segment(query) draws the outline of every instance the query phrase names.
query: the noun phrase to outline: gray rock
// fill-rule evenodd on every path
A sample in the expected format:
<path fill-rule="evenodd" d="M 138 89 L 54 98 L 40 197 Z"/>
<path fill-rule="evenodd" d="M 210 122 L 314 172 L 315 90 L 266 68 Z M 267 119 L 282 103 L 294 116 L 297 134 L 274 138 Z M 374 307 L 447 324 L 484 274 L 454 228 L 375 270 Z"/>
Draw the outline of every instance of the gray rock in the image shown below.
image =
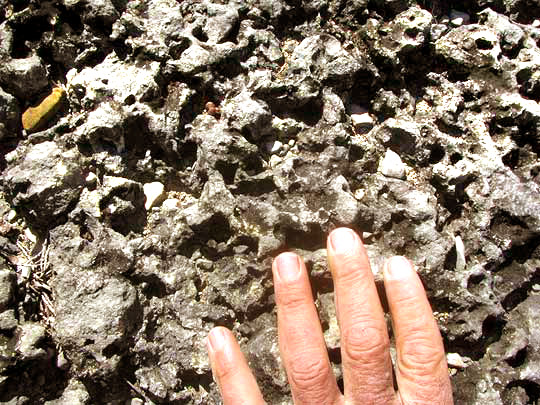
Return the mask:
<path fill-rule="evenodd" d="M 54 320 L 55 338 L 64 347 L 78 374 L 83 375 L 109 375 L 116 372 L 123 355 L 122 350 L 114 349 L 120 347 L 131 331 L 137 318 L 137 294 L 134 288 L 126 281 L 120 277 L 115 277 L 95 271 L 69 268 L 61 268 L 57 266 L 60 272 L 50 283 L 55 296 L 55 308 L 56 316 Z M 84 276 L 81 277 L 80 271 L 84 271 Z"/>
<path fill-rule="evenodd" d="M 354 57 L 345 50 L 337 39 L 329 35 L 316 35 L 305 39 L 293 50 L 286 74 L 286 81 L 291 80 L 299 84 L 298 89 L 300 92 L 302 88 L 300 84 L 305 76 L 311 76 L 322 83 L 338 88 L 349 88 L 352 84 L 352 79 L 355 75 L 362 67 Z"/>
<path fill-rule="evenodd" d="M 374 129 L 376 138 L 386 147 L 390 148 L 400 156 L 413 156 L 417 150 L 420 143 L 421 136 L 418 126 L 413 120 L 404 117 L 397 119 L 392 118 L 388 119 L 383 123 L 378 128 Z"/>
<path fill-rule="evenodd" d="M 234 98 L 224 101 L 222 109 L 223 116 L 231 127 L 248 136 L 252 140 L 258 140 L 269 131 L 271 123 L 271 115 L 269 107 L 264 101 L 255 99 L 251 93 L 247 91 L 243 91 Z"/>
<path fill-rule="evenodd" d="M 7 269 L 0 269 L 0 312 L 1 312 L 8 308 L 11 303 L 13 302 L 16 283 L 16 274 L 14 271 Z"/>
<path fill-rule="evenodd" d="M 499 35 L 501 47 L 504 52 L 515 52 L 522 44 L 524 40 L 524 31 L 520 26 L 512 23 L 509 18 L 488 8 L 478 14 L 479 19 L 482 23 L 495 29 Z"/>
<path fill-rule="evenodd" d="M 458 71 L 469 71 L 472 69 L 497 67 L 499 55 L 501 52 L 498 35 L 492 28 L 476 24 L 470 24 L 455 28 L 439 39 L 435 43 L 435 50 L 436 54 L 441 56 Z"/>
<path fill-rule="evenodd" d="M 4 57 L 8 57 L 11 55 L 13 46 L 13 32 L 10 26 L 5 22 L 0 23 L 0 54 Z"/>
<path fill-rule="evenodd" d="M 48 355 L 46 350 L 40 346 L 46 338 L 46 330 L 42 325 L 30 322 L 19 324 L 15 333 L 16 338 L 15 351 L 22 361 L 42 360 L 46 358 Z"/>
<path fill-rule="evenodd" d="M 433 17 L 428 11 L 417 6 L 397 14 L 396 18 L 381 27 L 379 33 L 377 42 L 374 45 L 374 51 L 381 57 L 388 59 L 389 63 L 395 64 L 399 64 L 400 58 L 406 57 L 407 55 L 417 51 L 426 44 L 429 39 L 430 28 L 433 21 Z"/>
<path fill-rule="evenodd" d="M 17 97 L 25 100 L 29 103 L 41 92 L 48 86 L 47 71 L 45 66 L 40 58 L 36 54 L 24 59 L 12 59 L 5 61 L 0 67 L 0 84 L 3 88 Z"/>
<path fill-rule="evenodd" d="M 63 0 L 63 3 L 68 10 L 72 10 L 76 12 L 80 12 L 86 22 L 92 25 L 100 25 L 98 24 L 111 25 L 119 16 L 119 15 L 115 7 L 115 2 L 111 0 Z"/>
<path fill-rule="evenodd" d="M 0 131 L 0 139 L 4 137 L 15 137 L 18 132 L 21 128 L 21 118 L 19 106 L 16 99 L 12 96 L 4 91 L 0 87 L 0 125 L 2 126 L 3 130 Z"/>
<path fill-rule="evenodd" d="M 10 332 L 14 330 L 17 326 L 18 325 L 18 321 L 15 315 L 15 310 L 13 309 L 8 309 L 0 313 L 0 330 L 4 331 L 8 331 Z"/>
<path fill-rule="evenodd" d="M 83 383 L 74 378 L 70 380 L 68 385 L 63 392 L 61 397 L 57 399 L 45 402 L 45 405 L 85 405 L 90 403 L 91 398 Z"/>
<path fill-rule="evenodd" d="M 208 18 L 203 30 L 207 37 L 210 43 L 220 43 L 227 37 L 239 19 L 238 10 L 230 5 L 223 5 L 211 3 L 207 3 L 207 8 Z"/>
<path fill-rule="evenodd" d="M 39 228 L 47 227 L 70 209 L 76 202 L 82 189 L 84 179 L 81 166 L 82 158 L 76 150 L 63 150 L 53 142 L 45 142 L 35 145 L 31 145 L 19 151 L 23 156 L 11 163 L 3 175 L 3 182 L 8 191 L 14 205 L 25 217 L 30 224 Z"/>

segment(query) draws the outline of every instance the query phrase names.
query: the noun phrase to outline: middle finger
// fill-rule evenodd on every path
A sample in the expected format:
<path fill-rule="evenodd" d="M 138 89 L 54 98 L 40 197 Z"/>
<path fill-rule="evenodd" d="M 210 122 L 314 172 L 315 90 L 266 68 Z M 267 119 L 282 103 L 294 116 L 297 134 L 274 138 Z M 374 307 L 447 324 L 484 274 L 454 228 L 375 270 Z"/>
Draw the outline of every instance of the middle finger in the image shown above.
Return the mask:
<path fill-rule="evenodd" d="M 362 404 L 381 403 L 387 404 L 394 403 L 396 396 L 393 388 L 391 359 L 389 352 L 389 340 L 386 324 L 365 248 L 358 235 L 348 228 L 338 228 L 330 234 L 327 244 L 329 265 L 333 276 L 337 316 L 341 333 L 341 350 L 344 381 L 345 398 L 348 403 Z"/>

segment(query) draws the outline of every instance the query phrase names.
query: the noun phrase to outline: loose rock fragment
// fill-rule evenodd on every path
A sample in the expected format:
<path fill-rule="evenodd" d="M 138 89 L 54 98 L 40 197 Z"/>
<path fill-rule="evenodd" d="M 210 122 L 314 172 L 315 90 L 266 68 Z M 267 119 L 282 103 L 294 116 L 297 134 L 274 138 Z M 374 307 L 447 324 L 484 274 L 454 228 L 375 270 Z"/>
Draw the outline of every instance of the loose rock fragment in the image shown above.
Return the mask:
<path fill-rule="evenodd" d="M 66 93 L 64 89 L 60 87 L 57 87 L 52 90 L 51 94 L 44 99 L 38 106 L 29 108 L 22 114 L 22 122 L 23 128 L 29 132 L 32 132 L 43 128 L 58 111 L 64 98 Z"/>
<path fill-rule="evenodd" d="M 156 206 L 165 200 L 166 196 L 164 189 L 164 184 L 157 182 L 153 182 L 151 183 L 147 183 L 143 185 L 144 192 L 146 199 L 145 205 L 145 209 L 148 210 L 153 207 Z"/>
<path fill-rule="evenodd" d="M 384 158 L 380 161 L 379 170 L 384 176 L 400 179 L 405 179 L 405 171 L 406 165 L 402 161 L 398 154 L 387 148 Z"/>

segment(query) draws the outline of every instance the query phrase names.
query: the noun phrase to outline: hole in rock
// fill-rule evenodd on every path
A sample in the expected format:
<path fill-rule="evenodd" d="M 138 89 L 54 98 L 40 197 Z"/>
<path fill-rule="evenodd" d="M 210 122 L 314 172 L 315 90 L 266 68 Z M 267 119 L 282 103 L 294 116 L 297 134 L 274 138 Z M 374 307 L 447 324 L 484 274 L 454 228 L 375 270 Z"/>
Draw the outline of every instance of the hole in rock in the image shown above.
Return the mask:
<path fill-rule="evenodd" d="M 25 58 L 30 56 L 31 49 L 26 44 L 27 40 L 31 42 L 40 40 L 44 32 L 51 31 L 52 27 L 47 16 L 38 16 L 27 19 L 24 24 L 15 27 L 14 31 L 14 35 L 12 55 L 13 58 Z"/>
<path fill-rule="evenodd" d="M 519 160 L 519 149 L 513 149 L 501 158 L 504 164 L 512 169 L 514 169 L 518 166 Z"/>
<path fill-rule="evenodd" d="M 450 160 L 451 164 L 455 164 L 461 160 L 463 159 L 463 157 L 460 153 L 456 152 L 455 152 L 451 155 L 450 156 Z"/>
<path fill-rule="evenodd" d="M 326 234 L 322 230 L 319 224 L 309 224 L 307 232 L 293 227 L 291 228 L 287 227 L 284 231 L 285 237 L 285 243 L 288 249 L 300 249 L 313 251 L 325 247 L 326 239 Z"/>
<path fill-rule="evenodd" d="M 478 285 L 485 279 L 485 275 L 483 274 L 474 274 L 470 276 L 467 281 L 467 289 L 469 289 L 473 287 L 474 286 Z"/>
<path fill-rule="evenodd" d="M 438 144 L 434 144 L 429 147 L 430 153 L 428 162 L 431 164 L 435 164 L 439 162 L 443 159 L 445 155 L 445 151 L 443 147 L 442 146 Z"/>
<path fill-rule="evenodd" d="M 234 181 L 235 175 L 238 168 L 238 163 L 232 163 L 225 161 L 217 161 L 215 166 L 222 176 L 225 183 L 225 184 L 229 185 L 233 183 Z"/>
<path fill-rule="evenodd" d="M 519 367 L 524 364 L 525 361 L 527 357 L 527 347 L 523 347 L 525 348 L 520 349 L 515 355 L 505 361 L 512 367 L 515 368 Z"/>
<path fill-rule="evenodd" d="M 478 49 L 485 50 L 489 50 L 493 48 L 494 44 L 490 41 L 482 38 L 477 38 L 479 39 L 476 39 L 475 43 Z"/>
<path fill-rule="evenodd" d="M 526 404 L 537 405 L 540 398 L 540 385 L 532 381 L 526 380 L 519 380 L 511 382 L 506 389 L 510 389 L 516 387 L 520 387 L 524 389 L 528 397 L 528 402 Z"/>
<path fill-rule="evenodd" d="M 485 352 L 485 348 L 490 344 L 499 340 L 502 334 L 502 331 L 506 323 L 502 318 L 493 315 L 489 315 L 482 324 L 482 335 L 485 340 L 483 346 L 483 352 Z"/>

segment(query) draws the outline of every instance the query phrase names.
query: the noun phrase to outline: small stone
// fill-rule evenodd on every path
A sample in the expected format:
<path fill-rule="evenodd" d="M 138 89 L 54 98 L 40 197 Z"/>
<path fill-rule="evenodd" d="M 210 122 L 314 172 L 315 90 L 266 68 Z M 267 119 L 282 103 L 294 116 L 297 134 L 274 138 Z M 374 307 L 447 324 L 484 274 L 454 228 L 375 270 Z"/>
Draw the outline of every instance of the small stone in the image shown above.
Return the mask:
<path fill-rule="evenodd" d="M 86 179 L 85 180 L 87 185 L 92 187 L 96 185 L 98 180 L 98 178 L 96 174 L 92 172 L 90 172 L 86 177 Z"/>
<path fill-rule="evenodd" d="M 138 398 L 132 398 L 130 402 L 130 405 L 144 405 L 144 401 L 142 399 Z"/>
<path fill-rule="evenodd" d="M 175 198 L 170 198 L 165 200 L 164 200 L 162 204 L 162 208 L 166 210 L 173 210 L 178 208 L 180 204 L 180 200 L 179 200 Z"/>
<path fill-rule="evenodd" d="M 276 167 L 282 160 L 282 158 L 277 155 L 272 155 L 270 158 L 269 163 L 271 167 Z"/>
<path fill-rule="evenodd" d="M 455 26 L 455 27 L 463 25 L 469 24 L 470 20 L 470 17 L 467 13 L 452 9 L 450 13 L 450 21 L 451 25 Z"/>
<path fill-rule="evenodd" d="M 11 223 L 17 218 L 17 212 L 15 210 L 11 209 L 8 214 L 7 216 L 7 220 Z"/>
<path fill-rule="evenodd" d="M 539 19 L 535 19 L 532 23 L 532 25 L 531 23 L 532 27 L 536 28 L 540 27 L 540 21 Z"/>
<path fill-rule="evenodd" d="M 25 237 L 31 242 L 35 244 L 37 242 L 37 238 L 36 235 L 34 235 L 30 229 L 26 228 L 24 232 Z"/>
<path fill-rule="evenodd" d="M 455 267 L 456 271 L 460 271 L 464 270 L 466 266 L 465 249 L 463 242 L 460 236 L 456 236 L 455 239 L 456 259 L 456 263 Z"/>
<path fill-rule="evenodd" d="M 276 141 L 268 143 L 269 151 L 270 153 L 274 154 L 280 151 L 283 146 L 283 143 L 279 141 L 276 140 Z"/>
<path fill-rule="evenodd" d="M 357 189 L 353 194 L 356 199 L 358 200 L 362 200 L 366 194 L 364 189 Z"/>
<path fill-rule="evenodd" d="M 164 185 L 159 182 L 148 183 L 144 184 L 143 188 L 145 196 L 146 196 L 145 209 L 148 210 L 153 207 L 157 206 L 165 200 L 166 196 L 164 189 Z"/>
<path fill-rule="evenodd" d="M 70 363 L 69 365 L 69 361 L 66 358 L 63 352 L 60 352 L 57 357 L 56 366 L 60 369 L 65 371 L 65 370 L 69 369 Z"/>
<path fill-rule="evenodd" d="M 457 368 L 459 369 L 463 369 L 467 367 L 467 365 L 462 357 L 462 356 L 457 353 L 448 353 L 446 357 L 447 357 L 447 362 L 449 367 Z"/>
<path fill-rule="evenodd" d="M 10 303 L 12 302 L 13 296 L 15 290 L 16 276 L 15 272 L 10 270 L 0 270 L 0 312 L 7 308 Z"/>
<path fill-rule="evenodd" d="M 14 309 L 10 309 L 0 313 L 0 330 L 5 331 L 11 331 L 17 327 L 17 320 L 15 316 L 15 311 Z"/>
<path fill-rule="evenodd" d="M 384 157 L 381 161 L 379 165 L 379 170 L 384 176 L 399 179 L 405 179 L 406 173 L 406 165 L 402 161 L 398 154 L 389 149 L 388 148 Z"/>
<path fill-rule="evenodd" d="M 367 133 L 374 127 L 375 121 L 369 113 L 366 112 L 361 114 L 352 114 L 351 117 L 352 122 L 357 132 L 363 133 Z"/>
<path fill-rule="evenodd" d="M 30 321 L 19 326 L 16 332 L 17 339 L 15 349 L 24 361 L 43 359 L 47 357 L 47 353 L 44 349 L 39 347 L 39 344 L 46 338 L 46 329 L 41 325 Z"/>

